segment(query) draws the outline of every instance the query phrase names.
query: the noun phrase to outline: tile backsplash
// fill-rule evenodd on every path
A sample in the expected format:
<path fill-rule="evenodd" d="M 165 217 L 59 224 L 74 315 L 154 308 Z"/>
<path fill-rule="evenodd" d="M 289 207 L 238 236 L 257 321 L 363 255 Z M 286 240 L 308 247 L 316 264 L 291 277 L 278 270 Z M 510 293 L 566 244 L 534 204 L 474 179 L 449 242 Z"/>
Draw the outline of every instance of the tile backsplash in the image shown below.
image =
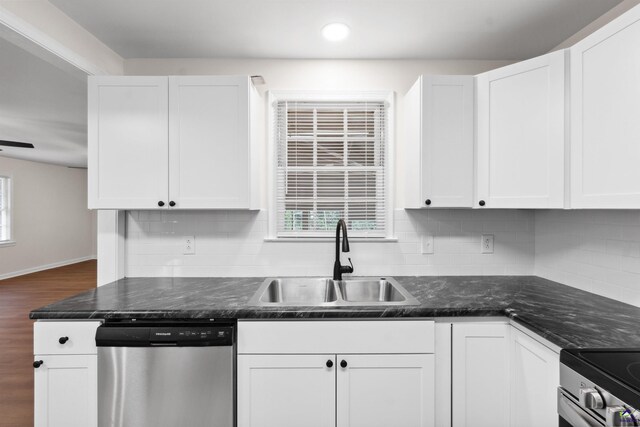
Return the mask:
<path fill-rule="evenodd" d="M 535 274 L 542 277 L 605 296 L 640 306 L 640 211 L 624 210 L 545 210 L 535 212 Z"/>
<path fill-rule="evenodd" d="M 278 242 L 266 241 L 268 221 L 266 211 L 128 211 L 126 225 L 126 273 L 127 277 L 156 276 L 272 276 L 317 275 L 328 276 L 332 274 L 335 247 L 332 241 L 308 242 Z M 400 209 L 395 211 L 394 228 L 397 241 L 381 242 L 351 241 L 351 253 L 342 255 L 343 264 L 352 257 L 356 275 L 528 275 L 534 272 L 534 211 L 512 210 L 425 210 L 407 211 Z M 495 245 L 493 254 L 480 254 L 480 238 L 481 234 L 494 234 Z M 422 236 L 434 236 L 434 254 L 422 254 Z M 184 255 L 184 236 L 195 236 L 195 255 Z"/>

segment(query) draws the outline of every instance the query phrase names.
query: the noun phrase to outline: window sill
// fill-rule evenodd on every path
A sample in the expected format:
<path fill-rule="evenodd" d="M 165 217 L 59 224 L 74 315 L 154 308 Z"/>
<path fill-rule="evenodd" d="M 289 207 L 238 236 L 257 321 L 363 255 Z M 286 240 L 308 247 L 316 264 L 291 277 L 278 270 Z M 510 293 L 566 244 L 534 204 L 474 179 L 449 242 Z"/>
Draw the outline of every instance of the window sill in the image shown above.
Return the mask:
<path fill-rule="evenodd" d="M 276 243 L 285 242 L 289 243 L 291 242 L 318 243 L 335 242 L 335 238 L 329 237 L 320 237 L 316 238 L 310 237 L 302 237 L 298 238 L 290 237 L 283 237 L 279 238 L 265 238 L 264 240 L 265 242 Z M 381 237 L 373 238 L 353 237 L 349 237 L 349 242 L 355 242 L 390 243 L 398 242 L 398 238 L 394 237 L 388 238 Z"/>
<path fill-rule="evenodd" d="M 0 243 L 0 247 L 8 247 L 15 246 L 17 242 L 10 240 L 8 241 L 1 241 Z"/>

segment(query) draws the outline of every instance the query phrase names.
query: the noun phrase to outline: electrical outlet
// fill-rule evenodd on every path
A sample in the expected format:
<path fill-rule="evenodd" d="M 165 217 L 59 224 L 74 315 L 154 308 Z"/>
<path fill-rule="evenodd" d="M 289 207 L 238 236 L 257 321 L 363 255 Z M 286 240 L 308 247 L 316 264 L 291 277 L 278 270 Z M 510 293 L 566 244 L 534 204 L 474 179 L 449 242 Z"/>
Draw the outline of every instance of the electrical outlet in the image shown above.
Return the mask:
<path fill-rule="evenodd" d="M 195 253 L 195 236 L 184 236 L 183 239 L 183 254 L 188 255 L 196 254 Z"/>
<path fill-rule="evenodd" d="M 434 240 L 433 236 L 422 236 L 422 254 L 433 254 L 434 252 Z"/>
<path fill-rule="evenodd" d="M 494 253 L 494 235 L 490 235 L 488 234 L 486 235 L 482 235 L 481 238 L 481 253 L 484 254 L 489 254 Z"/>

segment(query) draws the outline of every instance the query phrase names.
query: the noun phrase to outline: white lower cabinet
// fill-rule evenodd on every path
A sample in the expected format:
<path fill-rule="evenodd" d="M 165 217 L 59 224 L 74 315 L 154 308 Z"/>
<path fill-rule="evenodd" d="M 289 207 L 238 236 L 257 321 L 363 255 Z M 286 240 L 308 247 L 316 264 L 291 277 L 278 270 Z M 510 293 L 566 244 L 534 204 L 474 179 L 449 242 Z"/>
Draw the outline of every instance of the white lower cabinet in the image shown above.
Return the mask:
<path fill-rule="evenodd" d="M 457 427 L 510 427 L 545 427 L 557 425 L 556 390 L 559 384 L 559 354 L 542 343 L 507 323 L 499 322 L 484 322 L 480 323 L 452 323 L 452 426 Z M 439 394 L 447 390 L 436 390 Z"/>
<path fill-rule="evenodd" d="M 72 321 L 38 321 L 34 325 L 34 427 L 97 427 L 98 386 L 97 381 L 97 349 L 95 345 L 95 331 L 101 322 L 93 321 L 82 322 Z"/>
<path fill-rule="evenodd" d="M 314 427 L 330 427 L 335 425 L 336 390 L 335 385 L 335 355 L 238 355 L 238 425 L 256 427 L 297 427 L 301 426 Z M 328 360 L 332 366 L 327 366 Z"/>
<path fill-rule="evenodd" d="M 390 355 L 338 355 L 337 382 L 337 427 L 386 427 L 390 426 L 421 427 L 434 425 L 434 354 L 402 355 L 394 354 Z M 347 367 L 341 367 L 344 361 Z"/>
<path fill-rule="evenodd" d="M 545 427 L 558 424 L 556 389 L 559 384 L 559 354 L 519 330 L 512 328 L 511 337 L 511 406 L 511 427 Z"/>
<path fill-rule="evenodd" d="M 509 427 L 509 406 L 510 402 L 509 379 L 509 339 L 510 325 L 506 323 L 454 323 L 452 329 L 452 427 Z"/>
<path fill-rule="evenodd" d="M 430 354 L 397 354 L 375 355 L 356 354 L 342 355 L 238 355 L 238 426 L 243 427 L 331 427 L 386 427 L 393 425 L 408 427 L 434 427 L 434 356 Z"/>
<path fill-rule="evenodd" d="M 97 355 L 36 355 L 33 361 L 43 363 L 35 370 L 34 377 L 35 390 L 34 395 L 34 427 L 97 427 Z"/>
<path fill-rule="evenodd" d="M 318 322 L 301 321 L 297 322 L 238 322 L 238 427 L 330 427 L 435 427 L 435 395 L 434 384 L 433 321 L 334 321 Z M 367 330 L 374 327 L 379 332 L 375 336 L 367 334 Z M 279 342 L 283 335 L 289 338 L 288 342 Z M 375 348 L 380 354 L 366 353 Z M 413 349 L 423 352 L 409 354 Z M 317 351 L 323 347 L 327 352 Z"/>

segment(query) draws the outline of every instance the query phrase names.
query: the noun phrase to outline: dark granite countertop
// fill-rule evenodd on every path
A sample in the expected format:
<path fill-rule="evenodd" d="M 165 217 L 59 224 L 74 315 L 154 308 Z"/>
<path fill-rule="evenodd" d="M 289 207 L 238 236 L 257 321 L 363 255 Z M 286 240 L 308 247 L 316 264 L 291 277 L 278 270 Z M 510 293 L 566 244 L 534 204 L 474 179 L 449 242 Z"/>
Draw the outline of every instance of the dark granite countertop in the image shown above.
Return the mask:
<path fill-rule="evenodd" d="M 35 310 L 30 313 L 31 319 L 210 319 L 237 319 L 260 318 L 286 319 L 323 318 L 372 318 L 478 316 L 507 316 L 562 348 L 640 347 L 640 308 L 534 276 L 449 276 L 445 277 L 394 277 L 421 302 L 420 306 L 331 308 L 323 307 L 287 307 L 273 308 L 247 306 L 248 301 L 265 278 L 126 278 Z"/>

